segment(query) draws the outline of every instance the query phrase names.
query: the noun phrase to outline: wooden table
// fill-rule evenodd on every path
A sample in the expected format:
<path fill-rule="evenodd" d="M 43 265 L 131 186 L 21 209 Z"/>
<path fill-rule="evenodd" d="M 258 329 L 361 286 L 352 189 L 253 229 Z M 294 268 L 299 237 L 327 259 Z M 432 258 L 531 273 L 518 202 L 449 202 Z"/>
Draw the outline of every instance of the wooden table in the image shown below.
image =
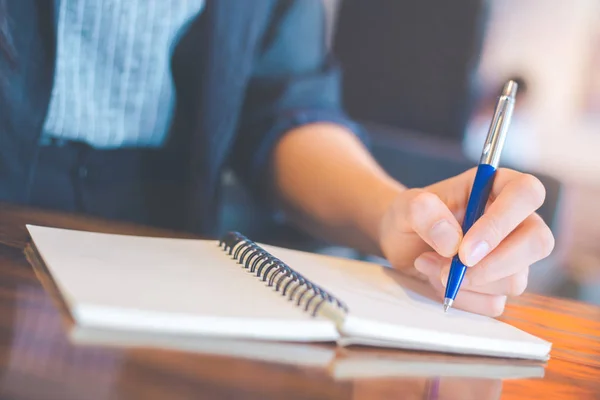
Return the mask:
<path fill-rule="evenodd" d="M 546 364 L 543 378 L 519 379 L 489 379 L 437 377 L 427 373 L 413 374 L 421 376 L 396 376 L 342 379 L 334 377 L 327 368 L 305 367 L 291 363 L 278 363 L 176 350 L 74 345 L 67 337 L 63 313 L 41 285 L 22 252 L 27 236 L 24 224 L 29 223 L 112 232 L 153 235 L 162 235 L 166 233 L 145 228 L 0 205 L 0 399 L 169 399 L 190 398 L 245 399 L 469 399 L 600 399 L 600 308 L 575 302 L 527 295 L 511 302 L 502 319 L 554 343 L 551 360 Z M 417 354 L 425 361 L 436 360 L 436 355 Z M 391 358 L 404 352 L 386 352 Z"/>

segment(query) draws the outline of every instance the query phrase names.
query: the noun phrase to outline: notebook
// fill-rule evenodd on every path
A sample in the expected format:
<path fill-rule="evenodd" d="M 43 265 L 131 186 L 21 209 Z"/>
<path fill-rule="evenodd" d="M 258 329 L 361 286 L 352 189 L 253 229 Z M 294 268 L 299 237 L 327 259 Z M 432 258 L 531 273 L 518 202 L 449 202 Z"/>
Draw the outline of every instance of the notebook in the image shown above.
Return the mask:
<path fill-rule="evenodd" d="M 256 243 L 238 232 L 230 232 L 218 240 L 178 239 L 119 235 L 27 225 L 31 240 L 28 259 L 38 258 L 50 275 L 76 325 L 82 328 L 138 333 L 284 342 L 334 342 L 341 346 L 357 345 L 493 357 L 548 360 L 551 348 L 551 343 L 495 319 L 454 309 L 444 314 L 440 302 L 427 292 L 428 286 L 390 268 L 372 263 L 300 251 Z"/>

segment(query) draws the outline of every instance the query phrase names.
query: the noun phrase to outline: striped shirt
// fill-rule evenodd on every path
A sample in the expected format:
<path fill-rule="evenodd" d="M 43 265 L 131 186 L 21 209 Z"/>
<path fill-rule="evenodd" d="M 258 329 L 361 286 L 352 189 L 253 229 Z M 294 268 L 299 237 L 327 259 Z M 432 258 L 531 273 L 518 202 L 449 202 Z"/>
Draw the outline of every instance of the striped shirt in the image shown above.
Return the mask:
<path fill-rule="evenodd" d="M 159 147 L 165 140 L 170 124 L 174 106 L 175 93 L 169 64 L 173 47 L 189 23 L 202 11 L 205 0 L 62 0 L 60 4 L 57 38 L 57 57 L 54 84 L 49 108 L 44 127 L 44 136 L 86 142 L 97 148 L 138 147 Z"/>

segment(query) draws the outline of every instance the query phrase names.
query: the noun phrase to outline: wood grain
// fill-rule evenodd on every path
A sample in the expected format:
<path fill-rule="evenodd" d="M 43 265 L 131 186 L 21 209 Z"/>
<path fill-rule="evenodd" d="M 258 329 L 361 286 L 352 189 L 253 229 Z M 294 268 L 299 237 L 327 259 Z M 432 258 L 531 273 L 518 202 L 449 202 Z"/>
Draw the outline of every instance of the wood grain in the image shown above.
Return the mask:
<path fill-rule="evenodd" d="M 437 365 L 449 362 L 473 363 L 478 365 L 515 364 L 504 360 L 460 357 L 371 349 L 337 349 L 331 346 L 317 346 L 319 350 L 331 352 L 332 359 L 319 366 L 304 366 L 299 362 L 278 362 L 169 348 L 107 346 L 74 344 L 69 337 L 69 320 L 53 295 L 44 289 L 22 251 L 27 240 L 26 223 L 130 234 L 184 236 L 190 235 L 74 216 L 0 205 L 0 398 L 21 399 L 172 399 L 202 398 L 221 399 L 463 399 L 600 399 L 600 308 L 582 303 L 527 294 L 511 301 L 502 320 L 554 343 L 550 361 L 542 367 L 544 377 L 520 379 L 433 376 L 431 372 L 376 375 L 371 368 L 374 360 L 392 362 L 397 366 L 415 360 Z M 349 358 L 358 368 L 354 375 L 340 377 L 334 372 Z M 317 347 L 306 345 L 306 353 Z"/>

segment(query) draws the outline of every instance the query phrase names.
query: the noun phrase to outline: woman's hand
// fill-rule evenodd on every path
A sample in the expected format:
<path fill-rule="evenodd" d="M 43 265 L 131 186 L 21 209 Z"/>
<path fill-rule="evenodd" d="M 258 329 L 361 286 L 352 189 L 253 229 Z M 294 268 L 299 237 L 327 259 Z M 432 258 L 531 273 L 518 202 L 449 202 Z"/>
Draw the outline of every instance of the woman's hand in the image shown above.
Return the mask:
<path fill-rule="evenodd" d="M 461 225 L 476 169 L 472 170 L 422 189 L 409 189 L 398 195 L 386 211 L 380 223 L 379 244 L 385 256 L 394 267 L 409 272 L 417 272 L 433 286 L 438 294 L 443 297 L 451 260 L 456 253 L 468 268 L 453 307 L 490 316 L 499 316 L 503 311 L 507 296 L 521 295 L 527 286 L 530 265 L 548 256 L 554 248 L 554 239 L 550 229 L 535 211 L 544 203 L 545 189 L 539 180 L 533 176 L 506 169 L 498 169 L 487 210 L 463 237 Z"/>

